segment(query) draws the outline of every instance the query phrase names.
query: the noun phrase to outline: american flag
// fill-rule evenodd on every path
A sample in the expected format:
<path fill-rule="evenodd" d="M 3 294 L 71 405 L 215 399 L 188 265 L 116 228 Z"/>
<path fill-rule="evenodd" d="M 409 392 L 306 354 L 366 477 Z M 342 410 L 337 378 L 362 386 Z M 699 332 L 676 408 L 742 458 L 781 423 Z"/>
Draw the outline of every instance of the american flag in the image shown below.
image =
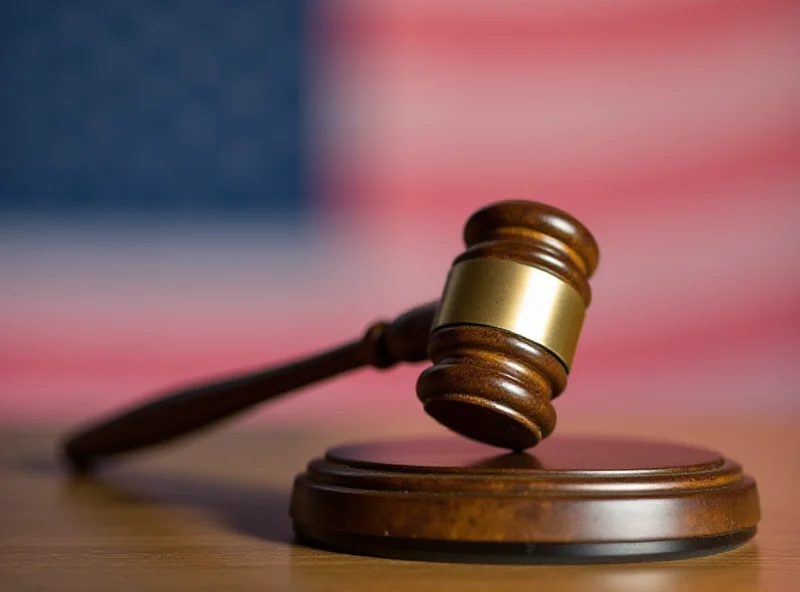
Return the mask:
<path fill-rule="evenodd" d="M 481 1 L 338 0 L 273 7 L 240 0 L 229 3 L 144 3 L 122 9 L 100 1 L 88 13 L 65 3 L 45 16 L 23 8 L 5 18 L 3 62 L 3 146 L 0 318 L 0 419 L 12 422 L 63 421 L 110 410 L 161 388 L 291 359 L 357 336 L 368 323 L 439 296 L 451 260 L 462 250 L 461 229 L 472 211 L 499 199 L 540 200 L 571 212 L 594 232 L 602 252 L 594 293 L 566 394 L 556 404 L 562 419 L 628 411 L 653 415 L 798 412 L 800 349 L 800 3 L 785 0 Z M 420 366 L 381 373 L 369 370 L 315 387 L 256 413 L 258 421 L 282 423 L 388 421 L 428 425 L 413 391 Z"/>

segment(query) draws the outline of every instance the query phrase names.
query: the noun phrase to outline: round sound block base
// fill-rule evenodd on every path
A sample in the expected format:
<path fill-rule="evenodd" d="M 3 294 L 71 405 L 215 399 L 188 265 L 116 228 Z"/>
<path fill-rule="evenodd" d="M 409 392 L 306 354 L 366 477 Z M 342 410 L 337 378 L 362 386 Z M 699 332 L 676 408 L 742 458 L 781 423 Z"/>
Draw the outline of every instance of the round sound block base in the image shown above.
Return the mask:
<path fill-rule="evenodd" d="M 500 563 L 580 563 L 664 560 L 724 552 L 744 543 L 754 535 L 760 512 L 755 482 L 734 462 L 711 450 L 676 444 L 620 439 L 552 437 L 528 453 L 508 453 L 454 436 L 446 439 L 375 442 L 340 446 L 329 450 L 323 458 L 313 460 L 295 482 L 290 510 L 298 540 L 320 547 L 355 554 L 419 560 Z"/>

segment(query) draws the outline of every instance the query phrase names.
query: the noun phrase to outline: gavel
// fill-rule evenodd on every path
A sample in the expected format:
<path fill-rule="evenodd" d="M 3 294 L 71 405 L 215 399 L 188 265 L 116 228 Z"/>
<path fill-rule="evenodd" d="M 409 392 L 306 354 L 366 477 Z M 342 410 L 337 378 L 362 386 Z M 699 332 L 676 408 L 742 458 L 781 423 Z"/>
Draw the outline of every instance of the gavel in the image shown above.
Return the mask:
<path fill-rule="evenodd" d="M 101 458 L 125 454 L 163 443 L 217 423 L 254 406 L 309 385 L 364 366 L 386 369 L 400 362 L 433 362 L 419 377 L 415 390 L 427 413 L 450 430 L 474 440 L 517 452 L 534 446 L 554 431 L 557 416 L 551 401 L 564 391 L 591 294 L 589 280 L 598 265 L 599 250 L 593 236 L 576 218 L 552 206 L 528 201 L 503 201 L 487 206 L 470 216 L 463 233 L 466 250 L 453 260 L 440 300 L 413 308 L 390 322 L 375 322 L 359 339 L 320 354 L 284 365 L 163 395 L 82 429 L 65 440 L 62 454 L 76 471 L 87 471 Z"/>

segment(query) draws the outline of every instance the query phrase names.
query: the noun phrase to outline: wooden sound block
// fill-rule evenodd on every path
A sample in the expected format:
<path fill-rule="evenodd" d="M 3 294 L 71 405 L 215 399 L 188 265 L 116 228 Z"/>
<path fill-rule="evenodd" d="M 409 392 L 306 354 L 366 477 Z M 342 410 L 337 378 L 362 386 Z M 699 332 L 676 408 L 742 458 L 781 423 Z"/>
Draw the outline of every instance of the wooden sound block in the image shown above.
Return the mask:
<path fill-rule="evenodd" d="M 677 444 L 623 439 L 552 437 L 528 453 L 498 453 L 498 449 L 454 436 L 446 439 L 373 442 L 331 448 L 323 458 L 314 460 L 295 480 L 290 512 L 299 541 L 353 554 L 439 561 L 573 563 L 673 559 L 722 552 L 743 544 L 754 535 L 760 512 L 755 480 L 743 474 L 740 465 L 711 450 Z"/>

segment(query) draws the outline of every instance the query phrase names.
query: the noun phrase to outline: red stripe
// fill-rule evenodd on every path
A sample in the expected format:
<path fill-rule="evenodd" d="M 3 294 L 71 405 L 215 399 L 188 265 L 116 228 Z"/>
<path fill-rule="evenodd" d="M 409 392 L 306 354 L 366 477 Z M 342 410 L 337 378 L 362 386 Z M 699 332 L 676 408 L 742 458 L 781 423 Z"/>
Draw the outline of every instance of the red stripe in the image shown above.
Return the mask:
<path fill-rule="evenodd" d="M 500 5 L 493 11 L 451 11 L 446 14 L 425 8 L 395 7 L 383 2 L 360 4 L 355 9 L 335 2 L 330 10 L 320 9 L 314 27 L 323 51 L 330 52 L 332 48 L 374 52 L 407 47 L 419 52 L 456 52 L 465 58 L 482 58 L 492 55 L 517 56 L 521 54 L 563 57 L 567 51 L 596 51 L 598 47 L 619 48 L 634 46 L 638 49 L 666 41 L 672 45 L 685 45 L 693 34 L 708 38 L 709 33 L 722 30 L 747 31 L 756 26 L 759 19 L 794 18 L 798 17 L 798 3 L 791 0 L 709 0 L 697 2 L 604 2 L 604 10 L 575 10 L 573 14 L 551 16 L 540 13 L 521 15 Z"/>
<path fill-rule="evenodd" d="M 319 350 L 326 343 L 335 343 L 336 339 L 319 338 L 333 332 L 319 327 L 305 333 L 317 337 L 300 342 L 290 338 L 298 332 L 296 327 L 291 331 L 275 333 L 270 341 L 243 343 L 235 339 L 217 341 L 200 348 L 194 343 L 175 344 L 169 355 L 152 349 L 152 339 L 142 341 L 127 339 L 124 344 L 113 348 L 87 345 L 66 349 L 47 344 L 47 336 L 40 336 L 40 342 L 31 344 L 9 343 L 0 352 L 0 367 L 4 382 L 8 380 L 51 381 L 56 377 L 75 381 L 90 380 L 94 377 L 121 376 L 140 376 L 145 380 L 154 375 L 168 374 L 183 375 L 187 378 L 230 369 L 241 369 L 285 360 Z M 666 322 L 656 331 L 646 335 L 624 326 L 626 320 L 620 315 L 619 322 L 623 329 L 614 335 L 592 333 L 590 318 L 582 339 L 580 364 L 590 370 L 599 371 L 608 364 L 700 355 L 725 356 L 737 348 L 739 342 L 758 340 L 768 345 L 768 340 L 782 336 L 796 337 L 800 324 L 800 284 L 788 283 L 779 296 L 733 318 L 692 318 L 690 322 L 676 316 L 673 323 Z"/>
<path fill-rule="evenodd" d="M 628 334 L 616 342 L 608 342 L 603 335 L 591 334 L 591 318 L 582 338 L 580 359 L 576 358 L 576 366 L 580 365 L 583 372 L 604 374 L 622 366 L 664 366 L 666 360 L 687 360 L 696 359 L 698 364 L 729 358 L 745 343 L 758 343 L 767 351 L 773 349 L 773 343 L 785 343 L 790 340 L 794 343 L 796 353 L 800 356 L 800 284 L 786 285 L 780 302 L 764 303 L 758 308 L 754 308 L 749 315 L 734 318 L 692 319 L 690 325 L 679 317 L 674 318 L 674 324 L 665 323 L 657 332 Z M 624 328 L 625 318 L 619 317 L 619 324 Z"/>

